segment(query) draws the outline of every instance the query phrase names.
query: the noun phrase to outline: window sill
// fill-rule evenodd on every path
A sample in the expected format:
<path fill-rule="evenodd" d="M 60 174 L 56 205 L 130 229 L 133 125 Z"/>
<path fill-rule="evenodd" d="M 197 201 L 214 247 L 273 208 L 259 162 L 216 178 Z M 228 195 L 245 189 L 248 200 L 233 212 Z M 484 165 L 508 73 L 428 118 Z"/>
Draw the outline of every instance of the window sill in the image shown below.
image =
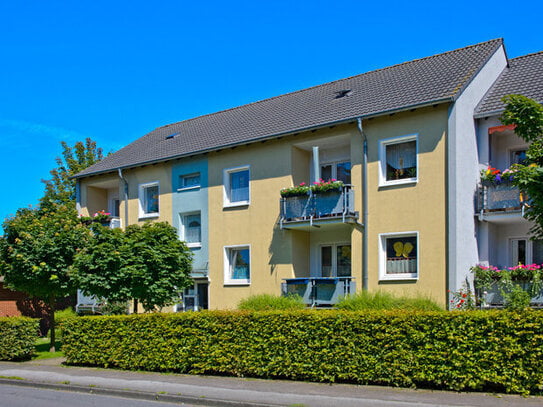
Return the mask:
<path fill-rule="evenodd" d="M 189 248 L 201 248 L 202 246 L 202 244 L 200 243 L 186 243 L 186 246 Z"/>
<path fill-rule="evenodd" d="M 379 184 L 379 188 L 402 185 L 417 184 L 418 182 L 418 178 L 411 178 L 407 179 L 398 180 L 390 181 L 381 181 Z"/>
<path fill-rule="evenodd" d="M 414 275 L 410 274 L 409 275 L 393 274 L 394 275 L 380 276 L 379 281 L 418 281 L 418 275 Z"/>
<path fill-rule="evenodd" d="M 250 285 L 250 281 L 246 280 L 241 280 L 237 281 L 226 281 L 224 282 L 224 286 L 248 286 Z"/>
<path fill-rule="evenodd" d="M 226 202 L 223 204 L 223 208 L 229 208 L 238 207 L 249 206 L 250 202 L 248 201 L 241 201 L 239 202 Z"/>
<path fill-rule="evenodd" d="M 141 214 L 139 215 L 139 219 L 146 219 L 153 218 L 157 218 L 161 215 L 158 213 L 150 213 L 148 214 Z"/>
<path fill-rule="evenodd" d="M 199 190 L 201 187 L 199 184 L 198 186 L 194 186 L 178 188 L 177 191 L 180 192 L 195 190 Z"/>

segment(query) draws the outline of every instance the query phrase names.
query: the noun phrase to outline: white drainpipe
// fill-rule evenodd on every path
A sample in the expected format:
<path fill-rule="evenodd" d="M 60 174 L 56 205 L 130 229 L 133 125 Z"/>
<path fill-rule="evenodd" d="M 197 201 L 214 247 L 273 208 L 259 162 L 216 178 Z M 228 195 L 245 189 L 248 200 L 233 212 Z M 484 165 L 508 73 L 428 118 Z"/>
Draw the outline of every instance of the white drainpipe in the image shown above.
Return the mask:
<path fill-rule="evenodd" d="M 320 172 L 319 151 L 319 147 L 314 145 L 313 150 L 313 183 L 317 183 L 319 182 L 321 177 Z"/>

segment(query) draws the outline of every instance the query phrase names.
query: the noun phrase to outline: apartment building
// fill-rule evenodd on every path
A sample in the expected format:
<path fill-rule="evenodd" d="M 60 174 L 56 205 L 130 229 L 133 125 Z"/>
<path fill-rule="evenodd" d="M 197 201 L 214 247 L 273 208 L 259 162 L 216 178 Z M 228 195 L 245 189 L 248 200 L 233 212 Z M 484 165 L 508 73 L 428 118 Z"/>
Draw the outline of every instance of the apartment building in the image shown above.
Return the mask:
<path fill-rule="evenodd" d="M 498 39 L 351 77 L 212 114 L 160 127 L 78 174 L 78 210 L 84 215 L 105 209 L 116 215 L 121 226 L 148 221 L 166 221 L 175 226 L 194 254 L 193 270 L 194 286 L 185 290 L 183 302 L 171 310 L 210 308 L 221 309 L 234 308 L 240 300 L 254 294 L 296 292 L 311 306 L 326 306 L 335 303 L 340 296 L 362 290 L 382 290 L 408 295 L 426 294 L 445 305 L 448 301 L 447 289 L 457 290 L 469 273 L 469 268 L 480 261 L 492 261 L 499 251 L 493 238 L 504 227 L 493 213 L 473 205 L 482 192 L 479 176 L 481 166 L 491 162 L 514 135 L 495 136 L 500 108 L 499 96 L 504 92 L 523 93 L 523 83 L 532 81 L 517 70 L 519 66 L 530 66 L 540 82 L 541 61 L 522 63 L 523 57 L 508 61 L 502 40 Z M 310 184 L 340 180 L 343 185 L 326 192 L 322 190 L 281 196 L 280 190 L 302 184 Z M 511 81 L 512 75 L 524 76 L 524 81 Z M 543 99 L 540 85 L 533 97 Z M 535 54 L 523 60 L 541 59 L 541 54 Z M 518 224 L 526 221 L 515 215 Z"/>

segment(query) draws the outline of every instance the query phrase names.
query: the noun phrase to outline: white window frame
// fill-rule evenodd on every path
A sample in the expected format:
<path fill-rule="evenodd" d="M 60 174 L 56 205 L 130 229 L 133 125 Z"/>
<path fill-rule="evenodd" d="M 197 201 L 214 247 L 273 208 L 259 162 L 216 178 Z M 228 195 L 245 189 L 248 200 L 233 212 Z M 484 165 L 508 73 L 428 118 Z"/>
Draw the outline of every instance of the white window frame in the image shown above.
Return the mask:
<path fill-rule="evenodd" d="M 517 262 L 515 265 L 514 258 L 515 256 L 513 252 L 513 241 L 526 240 L 526 264 L 530 264 L 534 263 L 533 254 L 533 247 L 534 241 L 528 236 L 509 236 L 508 239 L 508 255 L 507 259 L 509 267 L 513 267 L 519 264 Z"/>
<path fill-rule="evenodd" d="M 223 207 L 233 207 L 246 206 L 250 205 L 251 188 L 250 165 L 246 165 L 244 166 L 236 167 L 223 170 Z M 232 202 L 230 199 L 231 191 L 230 179 L 230 175 L 237 172 L 241 172 L 243 171 L 248 171 L 249 175 L 248 188 L 248 199 L 243 201 L 236 201 Z"/>
<path fill-rule="evenodd" d="M 179 222 L 180 226 L 179 231 L 179 236 L 180 240 L 184 241 L 189 248 L 198 248 L 202 247 L 202 217 L 200 211 L 192 211 L 194 212 L 179 213 Z M 186 230 L 187 226 L 186 221 L 188 216 L 192 216 L 196 215 L 200 215 L 200 242 L 194 242 L 190 243 L 186 241 Z"/>
<path fill-rule="evenodd" d="M 419 231 L 409 231 L 407 232 L 383 233 L 378 235 L 379 243 L 379 280 L 382 281 L 418 280 L 420 273 L 420 246 Z M 397 238 L 400 237 L 416 237 L 417 245 L 416 244 L 417 250 L 416 254 L 417 256 L 417 273 L 406 273 L 386 274 L 386 267 L 387 258 L 386 247 L 386 240 L 390 238 Z"/>
<path fill-rule="evenodd" d="M 139 200 L 138 198 L 139 210 L 139 219 L 158 217 L 160 213 L 160 188 L 159 181 L 154 181 L 152 182 L 144 183 L 138 185 L 138 194 Z M 145 193 L 146 189 L 154 186 L 158 186 L 158 204 L 159 212 L 154 212 L 147 213 L 144 211 Z"/>
<path fill-rule="evenodd" d="M 118 196 L 119 195 L 114 195 L 109 198 L 108 211 L 111 215 L 111 217 L 120 217 L 120 208 L 121 201 Z M 115 212 L 116 206 L 115 201 L 119 201 L 119 213 L 117 214 L 115 214 Z"/>
<path fill-rule="evenodd" d="M 250 285 L 251 275 L 251 265 L 252 261 L 251 250 L 251 244 L 243 244 L 241 245 L 234 245 L 224 246 L 224 285 Z M 235 249 L 249 249 L 249 279 L 232 279 L 230 275 L 231 267 L 229 256 L 230 250 Z"/>
<path fill-rule="evenodd" d="M 327 161 L 319 163 L 319 171 L 321 175 L 321 179 L 322 177 L 322 167 L 330 165 L 331 167 L 331 178 L 334 179 L 338 180 L 337 171 L 337 165 L 340 164 L 345 163 L 349 163 L 351 166 L 351 172 L 352 170 L 352 164 L 350 159 L 345 159 L 343 160 Z M 351 174 L 351 179 L 352 177 L 352 172 Z M 352 178 L 351 181 L 352 183 Z"/>
<path fill-rule="evenodd" d="M 384 139 L 379 141 L 379 165 L 380 169 L 379 174 L 379 186 L 381 187 L 395 185 L 410 184 L 418 182 L 420 168 L 419 165 L 419 152 L 418 133 Z M 415 141 L 416 145 L 415 153 L 416 155 L 416 163 L 417 177 L 407 178 L 397 180 L 387 180 L 386 177 L 387 166 L 386 155 L 386 147 L 390 145 L 406 143 L 407 142 Z"/>
<path fill-rule="evenodd" d="M 353 273 L 352 264 L 352 246 L 351 242 L 334 242 L 332 243 L 323 243 L 319 245 L 318 254 L 317 252 L 318 258 L 318 268 L 321 278 L 322 276 L 322 247 L 332 247 L 332 264 L 331 277 L 337 277 L 337 269 L 338 265 L 337 252 L 337 246 L 351 246 L 351 278 Z"/>
<path fill-rule="evenodd" d="M 201 188 L 201 173 L 199 172 L 192 172 L 194 173 L 180 175 L 179 178 L 179 182 L 180 184 L 177 190 L 179 191 L 183 191 L 197 189 Z M 186 186 L 185 183 L 185 179 L 191 177 L 196 176 L 196 174 L 199 178 L 199 183 L 196 185 Z"/>

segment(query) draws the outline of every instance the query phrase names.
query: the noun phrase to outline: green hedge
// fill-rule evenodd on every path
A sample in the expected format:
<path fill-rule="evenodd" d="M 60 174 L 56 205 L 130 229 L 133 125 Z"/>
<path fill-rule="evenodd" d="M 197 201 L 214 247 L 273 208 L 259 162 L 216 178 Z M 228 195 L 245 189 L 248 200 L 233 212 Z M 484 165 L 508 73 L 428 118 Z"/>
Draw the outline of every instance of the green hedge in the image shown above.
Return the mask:
<path fill-rule="evenodd" d="M 18 360 L 27 359 L 31 357 L 35 350 L 35 344 L 38 337 L 39 324 L 39 320 L 23 317 L 0 317 L 0 360 Z"/>
<path fill-rule="evenodd" d="M 87 317 L 66 321 L 63 334 L 63 349 L 69 363 L 137 370 L 166 371 L 199 374 L 217 374 L 330 382 L 341 382 L 409 387 L 413 386 L 457 390 L 479 390 L 540 394 L 543 384 L 543 312 L 531 310 L 521 314 L 499 311 L 443 312 L 372 311 L 368 312 L 327 311 L 257 312 L 218 312 L 155 314 L 107 317 Z"/>

